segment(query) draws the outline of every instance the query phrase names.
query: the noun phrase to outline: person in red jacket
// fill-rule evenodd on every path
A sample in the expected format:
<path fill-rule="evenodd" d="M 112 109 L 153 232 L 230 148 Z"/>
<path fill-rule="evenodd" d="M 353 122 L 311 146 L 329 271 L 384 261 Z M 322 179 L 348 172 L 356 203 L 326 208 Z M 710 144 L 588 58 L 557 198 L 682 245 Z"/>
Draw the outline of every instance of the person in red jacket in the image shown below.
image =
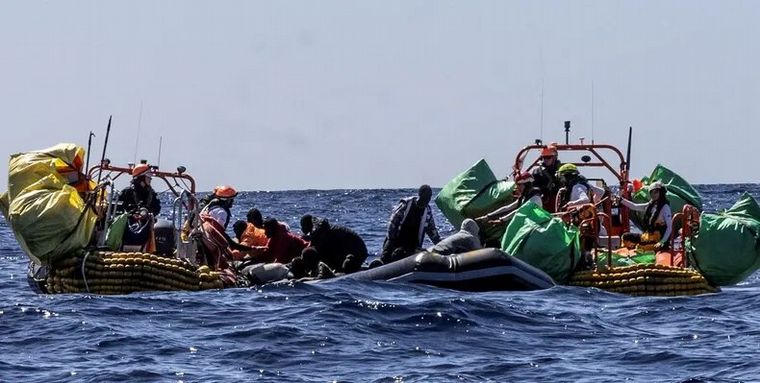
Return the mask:
<path fill-rule="evenodd" d="M 251 259 L 256 262 L 270 263 L 274 262 L 283 263 L 289 263 L 295 258 L 300 256 L 303 249 L 307 247 L 307 243 L 297 236 L 289 232 L 286 226 L 271 218 L 264 221 L 264 228 L 268 241 L 266 246 L 253 248 Z"/>

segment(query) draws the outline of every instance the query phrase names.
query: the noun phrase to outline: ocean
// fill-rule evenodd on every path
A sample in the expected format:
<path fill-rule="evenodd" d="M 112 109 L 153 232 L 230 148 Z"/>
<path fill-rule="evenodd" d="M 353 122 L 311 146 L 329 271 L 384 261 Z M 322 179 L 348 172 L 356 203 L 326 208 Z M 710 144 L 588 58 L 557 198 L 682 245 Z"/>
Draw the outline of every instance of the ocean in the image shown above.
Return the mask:
<path fill-rule="evenodd" d="M 232 381 L 291 382 L 611 382 L 727 382 L 760 381 L 760 277 L 757 273 L 742 283 L 712 295 L 674 298 L 630 297 L 587 288 L 561 287 L 532 292 L 467 293 L 425 286 L 379 282 L 331 281 L 315 284 L 296 283 L 217 291 L 140 293 L 123 296 L 69 295 L 35 295 L 26 283 L 27 261 L 4 220 L 0 220 L 0 382 L 209 382 Z M 379 253 L 392 206 L 400 198 L 417 192 L 410 190 L 320 190 L 241 193 L 232 211 L 241 220 L 250 207 L 258 207 L 264 214 L 285 221 L 296 231 L 301 214 L 309 213 L 352 228 L 364 238 L 371 253 Z M 760 185 L 702 185 L 698 187 L 708 212 L 728 208 L 745 190 L 760 199 Z M 455 231 L 436 208 L 435 218 L 442 235 Z"/>

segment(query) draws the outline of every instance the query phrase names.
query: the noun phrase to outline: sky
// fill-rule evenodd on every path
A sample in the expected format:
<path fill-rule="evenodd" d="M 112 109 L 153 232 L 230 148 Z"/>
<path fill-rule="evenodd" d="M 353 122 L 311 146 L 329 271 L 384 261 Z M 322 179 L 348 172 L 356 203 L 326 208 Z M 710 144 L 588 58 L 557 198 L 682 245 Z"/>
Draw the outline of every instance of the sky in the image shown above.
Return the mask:
<path fill-rule="evenodd" d="M 218 184 L 230 184 L 241 190 L 259 190 L 414 187 L 424 183 L 439 187 L 483 157 L 499 177 L 509 172 L 517 150 L 541 137 L 547 142 L 564 140 L 563 121 L 572 120 L 572 137 L 625 146 L 629 126 L 633 126 L 632 176 L 645 176 L 660 162 L 694 183 L 758 182 L 757 156 L 760 139 L 760 43 L 760 1 L 448 1 L 0 1 L 0 158 L 68 141 L 86 146 L 89 131 L 96 133 L 93 158 L 100 157 L 108 116 L 114 115 L 107 157 L 121 164 L 144 158 L 156 164 L 159 137 L 164 138 L 160 166 L 168 170 L 184 164 L 205 191 Z M 7 169 L 0 178 L 0 191 L 7 188 Z"/>

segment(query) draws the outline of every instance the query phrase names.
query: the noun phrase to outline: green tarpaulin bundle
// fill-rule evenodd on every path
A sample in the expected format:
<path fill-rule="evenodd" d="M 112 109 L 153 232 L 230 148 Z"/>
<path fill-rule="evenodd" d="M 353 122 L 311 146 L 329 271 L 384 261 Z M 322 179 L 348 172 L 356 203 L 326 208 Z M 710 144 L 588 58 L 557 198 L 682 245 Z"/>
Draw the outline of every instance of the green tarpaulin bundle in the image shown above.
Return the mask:
<path fill-rule="evenodd" d="M 562 283 L 566 282 L 581 257 L 579 231 L 575 226 L 568 226 L 561 220 L 532 202 L 527 202 L 521 206 L 507 227 L 502 240 L 502 250 L 515 257 L 522 260 L 546 273 L 556 281 Z"/>
<path fill-rule="evenodd" d="M 508 204 L 513 201 L 514 182 L 505 180 L 498 180 L 485 160 L 481 159 L 473 166 L 457 176 L 444 186 L 435 199 L 436 204 L 453 226 L 458 228 L 465 218 L 476 218 Z M 504 232 L 504 225 L 495 225 L 485 229 L 486 240 L 499 240 Z"/>
<path fill-rule="evenodd" d="M 757 203 L 746 191 L 740 199 L 728 210 L 718 214 L 702 214 L 699 231 L 695 238 L 689 245 L 695 263 L 707 280 L 716 285 L 722 286 L 735 284 L 741 282 L 760 267 L 760 207 Z"/>
<path fill-rule="evenodd" d="M 649 195 L 646 186 L 656 181 L 659 181 L 667 186 L 667 197 L 670 203 L 671 209 L 674 214 L 681 211 L 685 204 L 689 204 L 694 206 L 701 212 L 703 207 L 701 196 L 690 184 L 677 174 L 662 165 L 658 164 L 652 172 L 649 177 L 643 177 L 642 182 L 645 186 L 633 196 L 634 202 L 641 203 L 649 201 Z"/>

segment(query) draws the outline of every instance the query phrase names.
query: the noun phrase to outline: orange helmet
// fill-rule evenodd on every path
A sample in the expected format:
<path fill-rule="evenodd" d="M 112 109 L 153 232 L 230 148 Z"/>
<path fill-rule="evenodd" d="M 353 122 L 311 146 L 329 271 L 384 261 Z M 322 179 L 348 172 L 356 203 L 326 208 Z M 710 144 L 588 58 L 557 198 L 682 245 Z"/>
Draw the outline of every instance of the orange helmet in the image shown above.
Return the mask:
<path fill-rule="evenodd" d="M 555 156 L 559 155 L 556 147 L 556 143 L 552 143 L 542 149 L 541 153 L 541 157 L 546 157 Z"/>
<path fill-rule="evenodd" d="M 149 165 L 147 164 L 138 164 L 133 168 L 131 173 L 133 177 L 146 176 L 150 177 L 151 175 L 151 169 Z"/>
<path fill-rule="evenodd" d="M 238 193 L 237 192 L 232 186 L 226 185 L 221 185 L 216 187 L 215 187 L 213 191 L 214 196 L 218 198 L 232 198 L 236 197 Z"/>
<path fill-rule="evenodd" d="M 535 180 L 532 176 L 532 174 L 526 171 L 519 174 L 515 176 L 515 180 L 516 184 L 523 184 L 527 183 L 532 182 Z"/>

